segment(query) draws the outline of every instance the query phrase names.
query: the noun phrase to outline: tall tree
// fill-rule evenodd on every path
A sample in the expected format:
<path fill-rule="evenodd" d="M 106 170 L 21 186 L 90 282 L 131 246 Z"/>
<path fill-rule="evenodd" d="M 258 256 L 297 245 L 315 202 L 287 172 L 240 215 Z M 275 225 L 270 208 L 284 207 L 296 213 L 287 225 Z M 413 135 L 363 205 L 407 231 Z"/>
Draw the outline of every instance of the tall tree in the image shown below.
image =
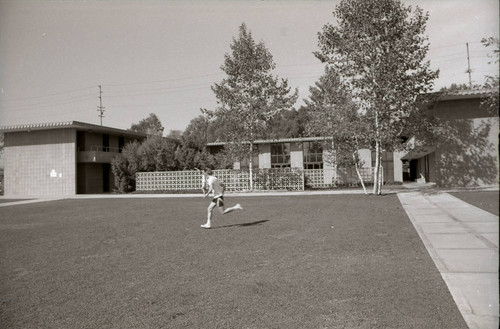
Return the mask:
<path fill-rule="evenodd" d="M 228 76 L 219 83 L 215 83 L 212 89 L 218 101 L 219 106 L 213 111 L 206 112 L 225 126 L 225 138 L 228 143 L 227 150 L 236 158 L 241 159 L 245 158 L 249 159 L 250 175 L 250 189 L 253 189 L 252 156 L 254 152 L 254 141 L 264 136 L 268 121 L 281 110 L 291 109 L 297 98 L 297 90 L 292 93 L 286 79 L 281 79 L 273 76 L 272 72 L 276 67 L 271 54 L 262 41 L 257 44 L 244 23 L 239 28 L 239 35 L 237 39 L 233 38 L 233 42 L 230 46 L 231 53 L 225 55 L 224 64 L 220 67 Z"/>
<path fill-rule="evenodd" d="M 338 71 L 358 110 L 367 118 L 370 125 L 368 131 L 373 132 L 369 137 L 376 154 L 373 194 L 381 194 L 381 150 L 394 151 L 404 148 L 401 136 L 413 111 L 419 110 L 415 101 L 418 95 L 431 90 L 434 79 L 438 77 L 438 71 L 430 70 L 430 61 L 424 61 L 429 47 L 428 38 L 424 33 L 429 15 L 420 8 L 405 7 L 399 0 L 342 0 L 333 13 L 338 25 L 326 24 L 318 35 L 319 39 L 319 50 L 314 54 L 322 61 L 330 64 Z"/>
<path fill-rule="evenodd" d="M 471 89 L 469 84 L 464 84 L 466 83 L 459 84 L 453 83 L 448 87 L 444 87 L 440 88 L 440 92 L 450 92 L 464 90 L 469 90 Z M 478 89 L 482 87 L 478 85 L 474 85 L 473 84 L 472 89 Z"/>
<path fill-rule="evenodd" d="M 305 100 L 309 118 L 307 126 L 307 130 L 309 134 L 327 137 L 323 144 L 323 149 L 330 151 L 324 154 L 326 161 L 339 168 L 349 168 L 354 167 L 365 193 L 367 193 L 359 168 L 362 164 L 358 152 L 366 142 L 366 127 L 363 121 L 364 117 L 358 113 L 349 93 L 345 89 L 338 74 L 333 67 L 326 66 L 325 72 L 315 84 L 316 85 L 309 88 L 310 94 L 310 98 Z"/>
<path fill-rule="evenodd" d="M 139 123 L 135 124 L 137 123 L 132 124 L 130 130 L 137 132 L 142 132 L 147 134 L 150 135 L 162 136 L 163 134 L 164 128 L 161 123 L 160 119 L 158 118 L 156 114 L 151 113 L 148 118 L 142 119 Z"/>
<path fill-rule="evenodd" d="M 208 142 L 208 134 L 210 123 L 207 117 L 203 115 L 199 115 L 199 116 L 192 119 L 184 131 L 182 135 L 182 140 L 183 144 L 191 148 L 198 150 L 203 150 Z"/>
<path fill-rule="evenodd" d="M 302 107 L 298 110 L 293 109 L 285 111 L 282 111 L 272 119 L 269 123 L 269 127 L 266 138 L 273 138 L 277 139 L 282 138 L 295 138 L 299 137 L 304 136 L 305 132 L 305 128 L 307 123 L 307 112 L 305 108 Z"/>

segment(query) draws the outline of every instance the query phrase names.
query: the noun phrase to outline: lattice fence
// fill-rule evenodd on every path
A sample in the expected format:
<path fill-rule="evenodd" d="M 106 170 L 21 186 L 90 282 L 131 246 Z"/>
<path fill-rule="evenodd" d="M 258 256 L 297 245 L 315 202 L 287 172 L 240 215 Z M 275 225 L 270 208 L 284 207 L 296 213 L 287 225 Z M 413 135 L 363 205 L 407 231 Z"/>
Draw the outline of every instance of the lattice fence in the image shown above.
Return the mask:
<path fill-rule="evenodd" d="M 196 171 L 167 171 L 165 172 L 142 172 L 136 173 L 136 190 L 139 191 L 185 190 L 201 189 L 202 175 Z"/>
<path fill-rule="evenodd" d="M 281 168 L 279 169 L 254 169 L 253 174 L 254 190 L 280 190 L 301 191 L 305 188 L 333 188 L 341 186 L 361 186 L 357 175 L 355 169 L 313 169 Z M 136 174 L 136 191 L 165 191 L 188 190 L 197 190 L 201 188 L 202 176 L 198 171 L 171 171 L 167 172 L 141 172 Z M 249 180 L 249 174 L 248 170 L 214 170 L 214 175 L 226 184 L 226 191 L 246 191 L 250 189 Z M 373 168 L 361 168 L 360 170 L 365 184 L 371 184 L 373 179 Z"/>
<path fill-rule="evenodd" d="M 214 175 L 222 181 L 226 186 L 226 191 L 242 191 L 249 190 L 250 186 L 249 185 L 249 172 L 245 170 L 214 170 Z M 201 180 L 200 182 L 200 188 L 201 186 Z"/>
<path fill-rule="evenodd" d="M 304 190 L 304 175 L 302 169 L 292 168 L 287 168 L 275 169 L 267 168 L 265 169 L 259 169 L 254 171 L 254 188 L 258 190 L 285 190 L 300 191 Z"/>
<path fill-rule="evenodd" d="M 305 185 L 305 187 L 312 188 L 323 188 L 336 187 L 335 183 L 333 180 L 325 179 L 325 170 L 327 169 L 304 169 Z"/>
<path fill-rule="evenodd" d="M 304 169 L 305 184 L 306 188 L 333 188 L 343 186 L 361 186 L 358 176 L 356 172 L 355 168 L 341 168 L 337 169 Z M 372 184 L 373 180 L 373 168 L 360 168 L 359 170 L 365 184 Z"/>
<path fill-rule="evenodd" d="M 195 190 L 201 188 L 202 176 L 198 171 L 172 171 L 168 172 L 141 172 L 136 174 L 136 191 L 157 191 L 180 190 Z M 302 170 L 286 168 L 284 169 L 256 169 L 253 171 L 254 183 L 254 189 L 259 190 L 304 190 L 304 179 Z M 249 172 L 246 170 L 214 170 L 214 175 L 226 184 L 226 191 L 242 191 L 249 190 L 250 186 L 249 181 Z"/>

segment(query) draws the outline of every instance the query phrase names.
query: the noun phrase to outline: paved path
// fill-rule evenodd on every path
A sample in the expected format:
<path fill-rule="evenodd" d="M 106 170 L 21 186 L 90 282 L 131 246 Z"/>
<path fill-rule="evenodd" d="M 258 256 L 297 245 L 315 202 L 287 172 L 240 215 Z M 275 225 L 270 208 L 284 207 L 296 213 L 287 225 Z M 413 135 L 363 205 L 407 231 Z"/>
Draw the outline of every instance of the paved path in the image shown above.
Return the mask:
<path fill-rule="evenodd" d="M 407 213 L 449 289 L 459 309 L 468 325 L 472 329 L 499 329 L 499 217 L 469 204 L 447 193 L 406 192 L 397 194 Z"/>

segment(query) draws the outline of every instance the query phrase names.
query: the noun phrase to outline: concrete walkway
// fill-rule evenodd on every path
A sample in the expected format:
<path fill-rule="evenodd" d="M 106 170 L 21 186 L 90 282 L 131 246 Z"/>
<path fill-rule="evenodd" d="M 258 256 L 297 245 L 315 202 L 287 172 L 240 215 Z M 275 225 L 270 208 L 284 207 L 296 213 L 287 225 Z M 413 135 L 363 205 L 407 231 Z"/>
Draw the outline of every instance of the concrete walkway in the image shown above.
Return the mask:
<path fill-rule="evenodd" d="M 471 205 L 447 193 L 406 192 L 397 194 L 415 228 L 447 285 L 458 307 L 470 329 L 499 329 L 499 220 L 497 216 Z"/>

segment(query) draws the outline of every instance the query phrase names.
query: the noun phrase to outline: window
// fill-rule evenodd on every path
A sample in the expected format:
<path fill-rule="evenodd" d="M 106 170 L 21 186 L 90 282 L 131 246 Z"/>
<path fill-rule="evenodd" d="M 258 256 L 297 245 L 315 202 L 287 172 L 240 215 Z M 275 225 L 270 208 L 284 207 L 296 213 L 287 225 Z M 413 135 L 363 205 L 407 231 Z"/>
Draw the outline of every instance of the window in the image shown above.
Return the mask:
<path fill-rule="evenodd" d="M 304 158 L 303 160 L 304 164 L 304 169 L 323 169 L 323 151 L 320 143 L 314 142 L 303 142 L 303 152 Z"/>
<path fill-rule="evenodd" d="M 271 144 L 271 168 L 289 168 L 291 167 L 290 162 L 290 143 L 274 143 L 276 144 Z"/>
<path fill-rule="evenodd" d="M 124 136 L 119 136 L 118 145 L 118 150 L 119 148 L 118 152 L 121 153 L 123 148 L 124 148 L 125 144 L 125 140 Z"/>
<path fill-rule="evenodd" d="M 259 168 L 259 159 L 258 152 L 259 154 L 259 149 L 258 145 L 253 145 L 253 151 L 254 153 L 252 157 L 252 167 L 255 168 Z M 242 158 L 244 159 L 240 159 L 240 169 L 244 170 L 248 170 L 249 168 L 249 159 L 246 157 Z"/>
<path fill-rule="evenodd" d="M 109 135 L 107 134 L 103 134 L 102 136 L 103 146 L 102 144 L 103 148 L 104 153 L 105 152 L 109 152 Z"/>

